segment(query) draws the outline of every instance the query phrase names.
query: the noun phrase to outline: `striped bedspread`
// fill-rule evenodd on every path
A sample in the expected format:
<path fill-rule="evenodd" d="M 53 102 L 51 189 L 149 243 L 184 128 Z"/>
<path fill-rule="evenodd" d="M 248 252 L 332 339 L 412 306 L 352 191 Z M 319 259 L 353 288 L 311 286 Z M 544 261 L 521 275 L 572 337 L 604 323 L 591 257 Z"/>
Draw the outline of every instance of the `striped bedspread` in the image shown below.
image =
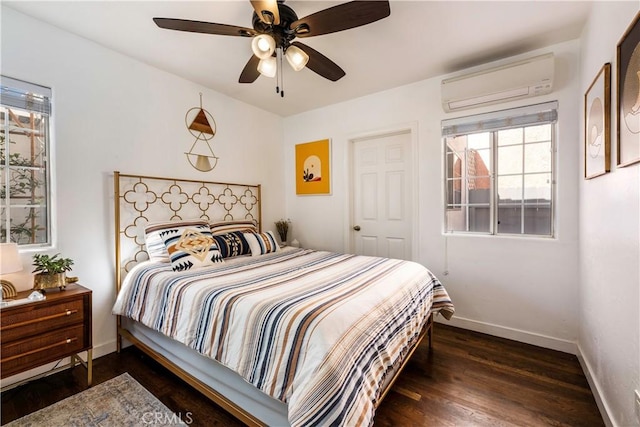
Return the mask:
<path fill-rule="evenodd" d="M 129 317 L 182 343 L 230 368 L 263 392 L 288 404 L 289 420 L 293 426 L 320 425 L 368 426 L 372 424 L 376 402 L 387 374 L 406 354 L 411 344 L 416 340 L 430 313 L 439 312 L 449 319 L 454 311 L 450 298 L 440 282 L 424 266 L 406 261 L 300 249 L 292 249 L 257 257 L 230 258 L 214 267 L 184 272 L 172 272 L 169 264 L 146 262 L 137 266 L 126 276 L 112 313 Z"/>

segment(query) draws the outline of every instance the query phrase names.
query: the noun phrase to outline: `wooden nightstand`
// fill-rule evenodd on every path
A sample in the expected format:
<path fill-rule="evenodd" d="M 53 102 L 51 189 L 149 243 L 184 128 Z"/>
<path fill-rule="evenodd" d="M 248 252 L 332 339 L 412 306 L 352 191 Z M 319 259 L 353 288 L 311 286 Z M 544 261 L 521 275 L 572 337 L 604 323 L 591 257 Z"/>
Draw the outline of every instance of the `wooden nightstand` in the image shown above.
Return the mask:
<path fill-rule="evenodd" d="M 65 369 L 80 363 L 87 368 L 87 382 L 90 387 L 92 380 L 92 291 L 77 284 L 69 284 L 64 291 L 55 290 L 47 291 L 45 300 L 4 307 L 0 311 L 0 378 L 4 378 L 68 357 L 72 358 L 70 364 L 57 369 Z M 16 299 L 27 298 L 32 291 L 18 292 Z M 77 354 L 87 350 L 87 360 L 83 361 Z M 14 387 L 19 384 L 13 384 L 5 388 Z M 41 375 L 49 374 L 51 370 Z"/>

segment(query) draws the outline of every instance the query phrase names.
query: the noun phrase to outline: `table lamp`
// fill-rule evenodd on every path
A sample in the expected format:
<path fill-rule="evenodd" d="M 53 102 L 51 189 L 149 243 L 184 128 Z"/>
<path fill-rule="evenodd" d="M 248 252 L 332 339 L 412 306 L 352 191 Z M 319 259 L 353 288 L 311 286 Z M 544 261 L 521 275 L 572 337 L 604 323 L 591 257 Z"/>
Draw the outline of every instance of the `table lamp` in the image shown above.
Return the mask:
<path fill-rule="evenodd" d="M 0 243 L 0 275 L 8 274 L 18 272 L 23 270 L 23 268 L 18 251 L 18 247 L 16 243 Z M 11 298 L 18 296 L 16 290 L 13 284 L 7 280 L 1 279 L 0 280 L 2 287 L 2 299 Z"/>

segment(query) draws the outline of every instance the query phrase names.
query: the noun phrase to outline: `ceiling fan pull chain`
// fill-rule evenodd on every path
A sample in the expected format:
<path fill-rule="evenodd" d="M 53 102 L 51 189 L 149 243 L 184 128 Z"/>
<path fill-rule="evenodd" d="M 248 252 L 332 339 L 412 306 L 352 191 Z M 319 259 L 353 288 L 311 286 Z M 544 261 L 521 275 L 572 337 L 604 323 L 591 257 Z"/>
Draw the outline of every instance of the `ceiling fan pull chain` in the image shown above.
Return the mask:
<path fill-rule="evenodd" d="M 280 54 L 280 50 L 278 47 L 276 50 L 276 93 L 280 93 L 280 84 L 279 86 L 281 71 L 282 73 L 281 67 L 278 66 L 278 59 Z"/>
<path fill-rule="evenodd" d="M 281 90 L 280 92 L 281 98 L 284 98 L 284 78 L 283 76 L 284 72 L 283 63 L 284 49 L 281 49 L 280 52 L 280 58 L 279 56 L 280 62 L 280 82 Z"/>

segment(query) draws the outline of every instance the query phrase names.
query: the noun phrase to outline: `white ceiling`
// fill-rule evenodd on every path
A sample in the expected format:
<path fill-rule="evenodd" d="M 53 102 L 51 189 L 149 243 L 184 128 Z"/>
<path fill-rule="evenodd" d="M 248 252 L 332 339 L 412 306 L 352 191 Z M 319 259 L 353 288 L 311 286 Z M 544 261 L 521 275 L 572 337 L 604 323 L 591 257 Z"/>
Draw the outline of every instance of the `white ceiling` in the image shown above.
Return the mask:
<path fill-rule="evenodd" d="M 301 41 L 322 53 L 344 69 L 347 75 L 337 82 L 328 81 L 308 69 L 295 73 L 285 62 L 284 82 L 285 98 L 275 93 L 275 80 L 261 76 L 252 84 L 238 84 L 238 76 L 252 54 L 248 38 L 200 34 L 160 29 L 152 21 L 153 16 L 214 22 L 251 28 L 252 8 L 248 0 L 227 1 L 2 1 L 4 5 L 59 27 L 151 65 L 175 74 L 229 96 L 282 116 L 287 116 L 511 56 L 579 37 L 590 8 L 589 1 L 391 1 L 391 16 L 375 23 L 337 33 L 307 38 Z M 300 18 L 342 2 L 289 0 L 285 3 L 293 8 Z"/>

